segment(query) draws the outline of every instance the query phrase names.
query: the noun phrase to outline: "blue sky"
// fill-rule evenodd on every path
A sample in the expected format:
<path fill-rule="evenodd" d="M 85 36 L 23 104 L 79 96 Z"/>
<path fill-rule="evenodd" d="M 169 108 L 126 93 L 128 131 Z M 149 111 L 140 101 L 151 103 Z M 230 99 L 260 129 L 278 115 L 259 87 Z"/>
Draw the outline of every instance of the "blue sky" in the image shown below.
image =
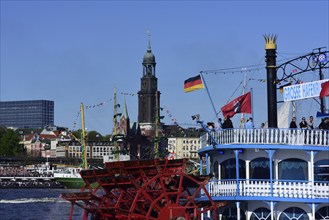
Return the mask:
<path fill-rule="evenodd" d="M 115 85 L 117 92 L 117 101 L 122 107 L 125 99 L 131 121 L 137 121 L 137 93 L 140 89 L 140 80 L 142 76 L 142 59 L 146 51 L 148 42 L 147 31 L 151 32 L 151 46 L 157 62 L 156 71 L 161 99 L 161 106 L 167 110 L 163 112 L 165 124 L 173 124 L 174 119 L 183 127 L 195 125 L 190 116 L 199 112 L 202 120 L 210 121 L 216 118 L 206 90 L 200 90 L 184 94 L 183 83 L 187 78 L 197 75 L 200 71 L 233 68 L 237 69 L 255 65 L 260 69 L 247 71 L 247 90 L 254 89 L 254 120 L 257 127 L 267 119 L 266 85 L 258 80 L 266 78 L 265 61 L 264 34 L 277 34 L 278 60 L 283 60 L 306 54 L 319 47 L 329 48 L 329 1 L 5 1 L 1 0 L 1 54 L 0 97 L 1 101 L 46 99 L 55 101 L 55 124 L 73 129 L 75 122 L 81 123 L 77 117 L 81 101 L 87 106 L 106 103 L 100 107 L 86 109 L 86 130 L 96 130 L 104 134 L 111 133 L 113 125 L 113 93 Z M 242 93 L 241 83 L 244 78 L 244 72 L 224 73 L 203 75 L 217 111 L 229 101 Z M 302 101 L 298 102 L 298 122 L 302 116 L 315 115 L 319 108 L 315 102 Z M 319 80 L 318 72 L 311 72 L 297 77 L 304 81 Z M 233 121 L 236 127 L 240 116 L 236 115 Z M 328 70 L 324 70 L 324 77 L 329 78 Z M 135 94 L 125 96 L 120 93 Z M 278 101 L 282 98 L 278 93 Z"/>

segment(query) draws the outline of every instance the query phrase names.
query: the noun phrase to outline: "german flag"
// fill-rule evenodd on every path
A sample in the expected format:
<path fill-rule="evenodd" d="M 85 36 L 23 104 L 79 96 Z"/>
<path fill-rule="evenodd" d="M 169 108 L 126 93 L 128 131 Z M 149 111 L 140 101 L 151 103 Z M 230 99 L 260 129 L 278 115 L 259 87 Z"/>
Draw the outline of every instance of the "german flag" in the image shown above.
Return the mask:
<path fill-rule="evenodd" d="M 200 89 L 203 89 L 204 87 L 201 77 L 201 75 L 197 75 L 199 76 L 192 77 L 184 81 L 184 92 L 189 92 Z"/>

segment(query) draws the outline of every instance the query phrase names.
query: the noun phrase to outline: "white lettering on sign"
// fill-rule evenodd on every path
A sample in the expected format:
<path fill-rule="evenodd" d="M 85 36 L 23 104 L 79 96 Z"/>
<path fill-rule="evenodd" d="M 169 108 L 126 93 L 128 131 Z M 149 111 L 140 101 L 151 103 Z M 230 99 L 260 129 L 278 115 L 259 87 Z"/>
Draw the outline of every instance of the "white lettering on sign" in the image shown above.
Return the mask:
<path fill-rule="evenodd" d="M 316 97 L 318 97 L 321 91 L 321 84 L 324 82 L 328 81 L 328 79 L 324 80 L 316 81 L 313 82 L 305 83 L 294 85 L 284 87 L 283 98 L 284 101 L 291 101 L 309 98 Z"/>

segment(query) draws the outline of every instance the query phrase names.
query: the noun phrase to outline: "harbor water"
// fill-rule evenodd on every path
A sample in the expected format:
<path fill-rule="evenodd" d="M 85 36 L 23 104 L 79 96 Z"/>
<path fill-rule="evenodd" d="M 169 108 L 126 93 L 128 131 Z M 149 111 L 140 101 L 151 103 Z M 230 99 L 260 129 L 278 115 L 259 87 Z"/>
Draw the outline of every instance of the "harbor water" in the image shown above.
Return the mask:
<path fill-rule="evenodd" d="M 23 189 L 15 188 L 13 189 L 0 189 L 0 215 L 1 220 L 41 220 L 65 220 L 69 219 L 70 211 L 70 203 L 62 198 L 60 198 L 61 193 L 74 192 L 80 191 L 78 190 L 62 189 L 36 188 Z M 75 205 L 73 215 L 73 219 L 82 219 L 83 210 L 76 206 Z"/>

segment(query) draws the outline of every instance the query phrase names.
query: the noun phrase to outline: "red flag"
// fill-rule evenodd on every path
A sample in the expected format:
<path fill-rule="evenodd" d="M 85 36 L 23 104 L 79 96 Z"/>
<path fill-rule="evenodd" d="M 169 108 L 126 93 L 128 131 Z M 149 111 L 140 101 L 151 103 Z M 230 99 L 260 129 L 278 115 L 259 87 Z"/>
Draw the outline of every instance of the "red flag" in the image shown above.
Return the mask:
<path fill-rule="evenodd" d="M 322 98 L 326 96 L 329 96 L 329 81 L 325 82 L 321 84 L 321 88 L 322 88 L 319 96 L 321 97 L 319 98 Z"/>
<path fill-rule="evenodd" d="M 251 114 L 251 92 L 249 92 L 233 100 L 221 108 L 224 118 L 227 116 L 233 117 L 235 114 L 240 113 L 247 113 Z"/>

